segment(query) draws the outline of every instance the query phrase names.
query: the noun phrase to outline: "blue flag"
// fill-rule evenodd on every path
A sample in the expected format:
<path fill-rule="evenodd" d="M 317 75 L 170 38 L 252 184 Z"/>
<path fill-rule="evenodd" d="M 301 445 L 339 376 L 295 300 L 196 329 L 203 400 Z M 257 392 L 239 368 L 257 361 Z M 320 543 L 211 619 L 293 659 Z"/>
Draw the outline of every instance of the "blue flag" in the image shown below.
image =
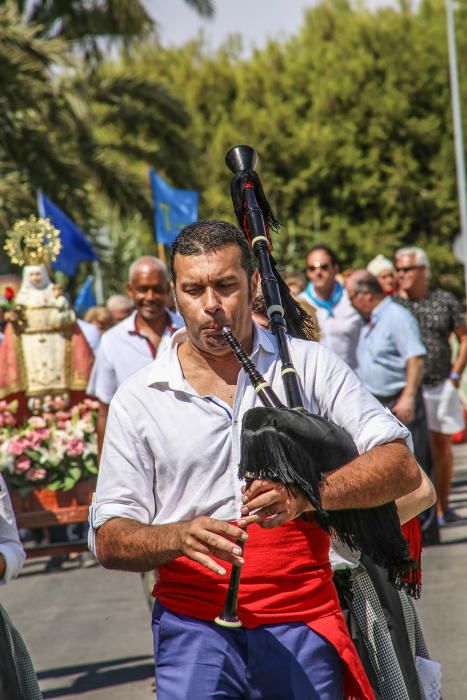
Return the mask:
<path fill-rule="evenodd" d="M 150 169 L 150 178 L 154 201 L 154 218 L 156 241 L 170 247 L 178 234 L 183 227 L 196 221 L 198 216 L 199 193 L 194 191 L 175 189 L 164 181 L 155 171 Z"/>
<path fill-rule="evenodd" d="M 57 258 L 52 264 L 52 268 L 70 276 L 74 275 L 77 267 L 80 262 L 84 260 L 98 260 L 91 245 L 84 234 L 71 219 L 66 216 L 58 207 L 41 192 L 38 192 L 38 205 L 40 216 L 50 219 L 51 223 L 60 231 L 60 237 L 62 246 L 61 251 Z"/>
<path fill-rule="evenodd" d="M 79 291 L 75 300 L 74 307 L 77 314 L 81 316 L 90 308 L 96 305 L 96 300 L 93 287 L 93 283 L 94 279 L 92 275 L 89 275 Z"/>

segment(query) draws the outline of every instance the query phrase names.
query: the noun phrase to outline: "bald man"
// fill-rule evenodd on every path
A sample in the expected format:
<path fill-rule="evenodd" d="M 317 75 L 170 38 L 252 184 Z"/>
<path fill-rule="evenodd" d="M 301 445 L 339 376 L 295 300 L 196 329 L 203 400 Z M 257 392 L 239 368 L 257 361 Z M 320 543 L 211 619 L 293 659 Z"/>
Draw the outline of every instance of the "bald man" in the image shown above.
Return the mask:
<path fill-rule="evenodd" d="M 169 299 L 169 285 L 166 267 L 162 261 L 152 256 L 144 256 L 133 262 L 129 269 L 127 292 L 133 301 L 134 309 L 132 314 L 103 334 L 99 347 L 87 390 L 88 394 L 95 396 L 99 401 L 99 413 L 97 426 L 99 455 L 102 444 L 110 401 L 120 384 L 129 376 L 148 364 L 166 349 L 173 332 L 184 324 L 180 316 L 171 312 L 167 307 Z"/>

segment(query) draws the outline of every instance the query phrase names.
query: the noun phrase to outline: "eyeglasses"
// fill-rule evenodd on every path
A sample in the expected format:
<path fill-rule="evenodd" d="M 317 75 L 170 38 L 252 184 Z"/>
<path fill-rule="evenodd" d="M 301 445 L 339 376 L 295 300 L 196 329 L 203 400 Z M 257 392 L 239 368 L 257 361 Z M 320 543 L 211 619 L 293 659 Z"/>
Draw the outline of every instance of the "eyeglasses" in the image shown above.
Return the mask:
<path fill-rule="evenodd" d="M 425 266 L 417 265 L 414 265 L 410 266 L 396 267 L 397 274 L 398 273 L 406 273 L 423 267 Z"/>
<path fill-rule="evenodd" d="M 313 265 L 308 265 L 307 268 L 308 271 L 313 272 L 320 269 L 320 270 L 327 271 L 331 265 L 327 263 L 322 264 L 318 263 Z"/>

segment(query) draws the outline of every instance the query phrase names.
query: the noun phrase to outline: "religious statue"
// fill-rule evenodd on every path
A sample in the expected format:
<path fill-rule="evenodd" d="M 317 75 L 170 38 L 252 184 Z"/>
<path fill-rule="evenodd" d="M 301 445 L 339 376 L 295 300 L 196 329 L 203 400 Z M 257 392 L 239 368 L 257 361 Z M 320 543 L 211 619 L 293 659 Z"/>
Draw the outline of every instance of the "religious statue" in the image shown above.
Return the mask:
<path fill-rule="evenodd" d="M 84 394 L 93 360 L 93 354 L 79 328 L 74 312 L 59 286 L 51 281 L 47 267 L 56 257 L 60 250 L 59 231 L 53 227 L 47 219 L 37 219 L 33 215 L 29 219 L 18 221 L 9 233 L 5 247 L 13 263 L 23 265 L 22 282 L 11 311 L 7 313 L 8 322 L 0 349 L 0 399 L 14 395 L 23 401 L 23 409 L 35 414 L 46 411 L 51 405 L 65 407 L 75 402 L 72 396 L 73 392 Z"/>

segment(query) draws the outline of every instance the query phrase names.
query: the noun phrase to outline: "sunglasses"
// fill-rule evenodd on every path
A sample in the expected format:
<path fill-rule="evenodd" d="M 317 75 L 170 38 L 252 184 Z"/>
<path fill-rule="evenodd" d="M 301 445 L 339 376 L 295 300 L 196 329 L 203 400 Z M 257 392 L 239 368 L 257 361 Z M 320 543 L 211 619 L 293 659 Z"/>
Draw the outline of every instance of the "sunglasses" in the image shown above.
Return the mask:
<path fill-rule="evenodd" d="M 321 270 L 326 271 L 329 269 L 330 265 L 327 263 L 324 264 L 318 263 L 314 265 L 308 265 L 307 268 L 308 271 L 313 272 L 320 269 Z"/>
<path fill-rule="evenodd" d="M 397 274 L 398 273 L 407 273 L 412 271 L 418 269 L 422 268 L 423 266 L 418 265 L 414 265 L 412 266 L 396 267 Z"/>

